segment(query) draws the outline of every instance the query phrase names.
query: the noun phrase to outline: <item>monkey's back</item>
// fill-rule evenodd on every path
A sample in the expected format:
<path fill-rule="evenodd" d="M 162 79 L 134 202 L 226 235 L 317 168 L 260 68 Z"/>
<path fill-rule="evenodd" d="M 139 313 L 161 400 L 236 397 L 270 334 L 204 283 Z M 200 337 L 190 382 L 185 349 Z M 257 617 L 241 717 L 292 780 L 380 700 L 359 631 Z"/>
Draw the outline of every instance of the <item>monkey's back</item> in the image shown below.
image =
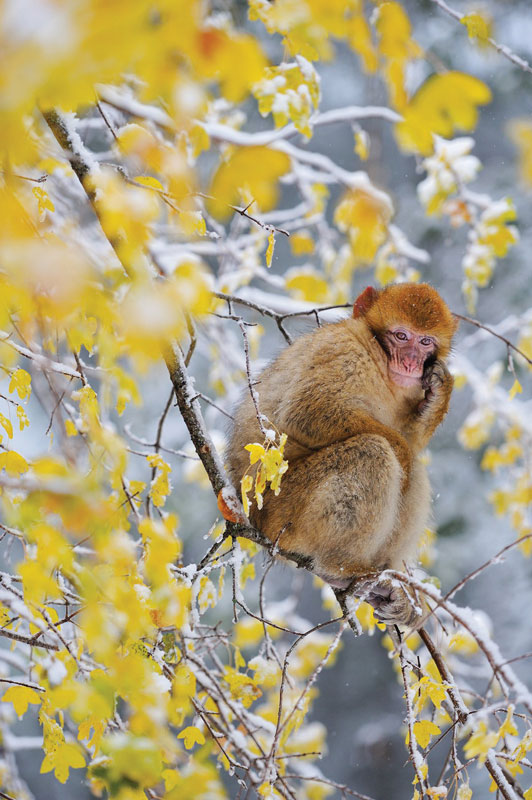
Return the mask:
<path fill-rule="evenodd" d="M 260 411 L 278 433 L 287 433 L 288 439 L 285 454 L 289 462 L 344 437 L 343 422 L 353 409 L 364 410 L 379 419 L 385 407 L 383 394 L 390 394 L 383 379 L 387 366 L 382 350 L 359 320 L 349 319 L 341 322 L 327 325 L 301 337 L 283 351 L 261 374 L 255 387 L 259 398 Z M 246 391 L 244 398 L 236 411 L 228 452 L 228 463 L 232 479 L 237 487 L 249 464 L 249 453 L 244 450 L 245 444 L 263 440 L 250 392 Z"/>

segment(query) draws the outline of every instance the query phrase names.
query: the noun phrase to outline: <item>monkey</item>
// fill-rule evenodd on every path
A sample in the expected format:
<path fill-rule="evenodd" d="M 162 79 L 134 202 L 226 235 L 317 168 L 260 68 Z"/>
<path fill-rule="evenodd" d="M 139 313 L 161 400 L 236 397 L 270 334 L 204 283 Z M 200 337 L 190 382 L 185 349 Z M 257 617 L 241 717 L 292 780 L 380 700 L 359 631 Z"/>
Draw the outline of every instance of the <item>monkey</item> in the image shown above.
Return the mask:
<path fill-rule="evenodd" d="M 261 374 L 257 383 L 260 411 L 277 432 L 287 434 L 285 453 L 289 466 L 282 479 L 280 494 L 265 492 L 262 510 L 253 505 L 249 521 L 281 549 L 298 555 L 309 565 L 309 569 L 339 591 L 364 583 L 364 579 L 387 569 L 401 570 L 414 559 L 417 546 L 431 516 L 430 487 L 426 471 L 419 457 L 447 412 L 454 380 L 445 364 L 458 323 L 437 291 L 428 284 L 396 284 L 379 290 L 368 286 L 355 301 L 351 318 L 317 328 L 289 345 Z M 249 454 L 243 447 L 261 438 L 256 410 L 248 393 L 237 409 L 228 447 L 228 470 L 236 487 L 249 466 Z M 410 624 L 415 616 L 410 599 L 387 581 L 366 595 L 382 621 Z"/>

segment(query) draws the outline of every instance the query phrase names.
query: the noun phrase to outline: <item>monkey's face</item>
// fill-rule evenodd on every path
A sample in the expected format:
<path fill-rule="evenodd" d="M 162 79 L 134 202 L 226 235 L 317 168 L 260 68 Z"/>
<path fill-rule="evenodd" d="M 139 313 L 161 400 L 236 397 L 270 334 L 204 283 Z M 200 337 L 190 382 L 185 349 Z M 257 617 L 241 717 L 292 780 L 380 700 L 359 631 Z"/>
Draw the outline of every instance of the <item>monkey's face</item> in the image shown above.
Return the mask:
<path fill-rule="evenodd" d="M 437 343 L 433 336 L 402 326 L 397 326 L 384 332 L 384 348 L 388 358 L 388 370 L 391 380 L 399 386 L 408 387 L 420 384 L 426 363 L 434 361 L 437 349 Z"/>

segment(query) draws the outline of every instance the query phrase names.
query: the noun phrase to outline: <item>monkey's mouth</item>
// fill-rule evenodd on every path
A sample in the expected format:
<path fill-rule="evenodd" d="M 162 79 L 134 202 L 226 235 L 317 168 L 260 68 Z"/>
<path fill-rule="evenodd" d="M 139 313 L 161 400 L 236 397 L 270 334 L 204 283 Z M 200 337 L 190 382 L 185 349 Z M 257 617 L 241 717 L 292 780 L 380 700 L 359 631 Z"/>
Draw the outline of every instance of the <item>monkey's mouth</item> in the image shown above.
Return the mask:
<path fill-rule="evenodd" d="M 407 387 L 419 385 L 421 381 L 422 375 L 422 371 L 418 372 L 420 374 L 412 373 L 399 372 L 389 368 L 389 373 L 391 378 L 393 382 L 400 386 Z"/>

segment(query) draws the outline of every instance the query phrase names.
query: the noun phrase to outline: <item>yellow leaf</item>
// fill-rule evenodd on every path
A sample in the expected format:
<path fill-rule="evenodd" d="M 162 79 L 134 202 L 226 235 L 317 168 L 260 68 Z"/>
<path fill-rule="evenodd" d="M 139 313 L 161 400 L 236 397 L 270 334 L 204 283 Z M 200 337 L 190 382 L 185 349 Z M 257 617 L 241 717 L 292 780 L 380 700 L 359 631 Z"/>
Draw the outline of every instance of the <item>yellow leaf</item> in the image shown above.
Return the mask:
<path fill-rule="evenodd" d="M 355 141 L 354 152 L 358 155 L 361 160 L 366 161 L 369 156 L 369 149 L 370 141 L 367 132 L 361 130 L 357 130 L 354 135 Z"/>
<path fill-rule="evenodd" d="M 261 641 L 264 634 L 263 624 L 258 620 L 251 618 L 245 617 L 238 622 L 234 628 L 234 641 L 236 646 L 240 647 L 249 647 L 257 645 Z"/>
<path fill-rule="evenodd" d="M 100 742 L 106 729 L 107 723 L 105 719 L 99 719 L 96 715 L 92 714 L 78 726 L 78 740 L 83 741 L 81 740 L 87 741 L 87 747 L 94 747 L 94 755 L 96 755 L 99 750 Z"/>
<path fill-rule="evenodd" d="M 264 800 L 280 800 L 282 797 L 272 784 L 268 782 L 263 782 L 256 791 L 259 796 Z"/>
<path fill-rule="evenodd" d="M 511 704 L 508 708 L 506 717 L 498 732 L 499 738 L 502 738 L 507 735 L 514 736 L 518 735 L 518 731 L 516 726 L 513 720 L 513 713 L 514 709 Z"/>
<path fill-rule="evenodd" d="M 456 800 L 471 800 L 473 795 L 472 791 L 469 786 L 469 784 L 462 784 L 459 788 L 457 793 Z"/>
<path fill-rule="evenodd" d="M 164 779 L 166 793 L 168 793 L 178 785 L 180 778 L 179 770 L 164 769 L 160 776 Z"/>
<path fill-rule="evenodd" d="M 184 729 L 178 734 L 178 738 L 184 740 L 185 749 L 189 750 L 193 748 L 195 744 L 203 745 L 205 742 L 205 738 L 199 729 L 195 726 L 189 726 Z"/>
<path fill-rule="evenodd" d="M 382 3 L 377 10 L 376 27 L 379 38 L 379 50 L 386 58 L 404 60 L 408 57 L 411 50 L 411 26 L 409 18 L 399 2 L 390 1 Z"/>
<path fill-rule="evenodd" d="M 314 252 L 315 243 L 311 235 L 306 231 L 301 231 L 291 235 L 289 240 L 292 253 L 297 256 L 307 254 Z"/>
<path fill-rule="evenodd" d="M 245 446 L 244 449 L 248 450 L 250 454 L 250 464 L 252 465 L 264 456 L 265 452 L 265 448 L 261 444 L 257 443 L 252 443 Z"/>
<path fill-rule="evenodd" d="M 189 237 L 197 235 L 198 236 L 204 236 L 206 233 L 206 224 L 204 219 L 199 211 L 185 210 L 181 210 L 179 216 L 179 226 L 184 236 Z"/>
<path fill-rule="evenodd" d="M 490 37 L 492 24 L 490 19 L 486 16 L 477 12 L 473 12 L 463 16 L 460 20 L 461 24 L 465 25 L 470 39 L 477 39 L 485 43 Z"/>
<path fill-rule="evenodd" d="M 27 428 L 30 424 L 28 418 L 24 409 L 21 405 L 17 405 L 17 415 L 19 422 L 19 428 L 22 432 L 26 426 Z"/>
<path fill-rule="evenodd" d="M 41 697 L 36 691 L 29 687 L 23 686 L 11 686 L 4 694 L 2 698 L 2 702 L 11 702 L 18 717 L 22 717 L 27 710 L 29 704 L 34 704 L 39 705 L 41 702 Z"/>
<path fill-rule="evenodd" d="M 5 469 L 7 473 L 15 477 L 24 474 L 30 467 L 22 455 L 14 451 L 8 451 L 6 452 L 0 453 L 0 470 Z"/>
<path fill-rule="evenodd" d="M 243 567 L 240 573 L 239 580 L 240 587 L 243 588 L 248 580 L 253 580 L 255 577 L 255 566 L 253 562 L 250 562 Z"/>
<path fill-rule="evenodd" d="M 52 751 L 46 755 L 42 762 L 40 772 L 43 773 L 49 772 L 53 769 L 56 777 L 61 783 L 65 783 L 69 776 L 69 768 L 80 768 L 84 767 L 86 762 L 78 745 L 64 742 L 54 751 Z"/>
<path fill-rule="evenodd" d="M 358 262 L 372 262 L 379 248 L 387 238 L 388 224 L 392 214 L 391 203 L 385 201 L 385 196 L 380 197 L 371 192 L 356 188 L 350 189 L 344 194 L 334 212 L 334 222 L 341 231 L 346 232 L 349 238 L 353 254 Z"/>
<path fill-rule="evenodd" d="M 374 73 L 378 67 L 379 63 L 378 54 L 374 46 L 372 39 L 371 29 L 363 14 L 356 14 L 344 22 L 349 44 L 356 53 L 360 56 L 365 71 L 369 73 Z"/>
<path fill-rule="evenodd" d="M 457 130 L 472 131 L 476 125 L 478 116 L 478 106 L 488 104 L 492 97 L 490 89 L 480 80 L 470 75 L 455 71 L 432 75 L 419 89 L 403 110 L 403 121 L 396 125 L 396 134 L 403 150 L 429 155 L 433 152 L 433 133 L 447 138 L 451 138 Z"/>
<path fill-rule="evenodd" d="M 9 439 L 13 438 L 13 427 L 11 421 L 0 412 L 0 424 L 4 429 L 8 435 Z"/>
<path fill-rule="evenodd" d="M 428 744 L 432 736 L 439 734 L 441 731 L 439 727 L 434 723 L 428 720 L 423 720 L 421 721 L 416 721 L 413 726 L 414 730 L 414 735 L 417 741 L 422 748 L 425 748 Z"/>
<path fill-rule="evenodd" d="M 160 191 L 164 191 L 164 187 L 159 180 L 153 177 L 149 176 L 138 176 L 134 179 L 136 183 L 147 187 L 156 189 Z"/>
<path fill-rule="evenodd" d="M 477 757 L 478 764 L 483 764 L 486 758 L 488 751 L 496 745 L 498 740 L 498 733 L 493 731 L 489 732 L 486 723 L 482 721 L 475 732 L 471 736 L 464 746 L 464 752 L 467 759 Z"/>
<path fill-rule="evenodd" d="M 31 390 L 31 377 L 29 373 L 23 369 L 18 368 L 12 373 L 9 385 L 9 392 L 11 393 L 16 390 L 20 399 L 30 398 Z"/>
<path fill-rule="evenodd" d="M 264 146 L 260 147 L 239 148 L 233 151 L 227 160 L 221 163 L 214 176 L 208 194 L 214 198 L 207 200 L 207 208 L 215 217 L 223 221 L 229 218 L 233 212 L 230 206 L 254 201 L 261 211 L 269 211 L 275 206 L 278 196 L 277 182 L 279 177 L 289 171 L 291 162 L 287 155 Z"/>
<path fill-rule="evenodd" d="M 518 148 L 519 160 L 519 166 L 522 178 L 527 185 L 532 185 L 532 121 L 525 119 L 515 119 L 510 122 L 508 127 L 510 136 Z"/>
<path fill-rule="evenodd" d="M 248 493 L 252 490 L 253 486 L 253 478 L 249 475 L 245 475 L 241 481 L 241 493 L 244 512 L 248 517 L 249 513 L 250 503 L 248 496 Z"/>
<path fill-rule="evenodd" d="M 266 253 L 266 264 L 269 269 L 272 263 L 273 256 L 275 244 L 275 240 L 274 231 L 272 230 L 268 237 L 268 245 Z"/>
<path fill-rule="evenodd" d="M 324 277 L 311 266 L 305 266 L 303 267 L 298 267 L 288 270 L 285 276 L 285 284 L 287 289 L 298 299 L 319 303 L 327 301 L 329 296 L 329 287 Z"/>
<path fill-rule="evenodd" d="M 210 137 L 203 127 L 199 124 L 194 124 L 189 132 L 189 138 L 193 153 L 194 158 L 197 158 L 203 150 L 208 150 L 210 146 Z"/>
<path fill-rule="evenodd" d="M 515 395 L 519 393 L 522 393 L 522 387 L 520 383 L 517 379 L 515 379 L 510 391 L 509 396 L 510 400 L 514 399 Z"/>
<path fill-rule="evenodd" d="M 72 436 L 76 436 L 78 432 L 76 427 L 73 421 L 69 419 L 66 419 L 64 425 L 65 423 L 65 429 L 67 436 L 72 437 Z"/>

